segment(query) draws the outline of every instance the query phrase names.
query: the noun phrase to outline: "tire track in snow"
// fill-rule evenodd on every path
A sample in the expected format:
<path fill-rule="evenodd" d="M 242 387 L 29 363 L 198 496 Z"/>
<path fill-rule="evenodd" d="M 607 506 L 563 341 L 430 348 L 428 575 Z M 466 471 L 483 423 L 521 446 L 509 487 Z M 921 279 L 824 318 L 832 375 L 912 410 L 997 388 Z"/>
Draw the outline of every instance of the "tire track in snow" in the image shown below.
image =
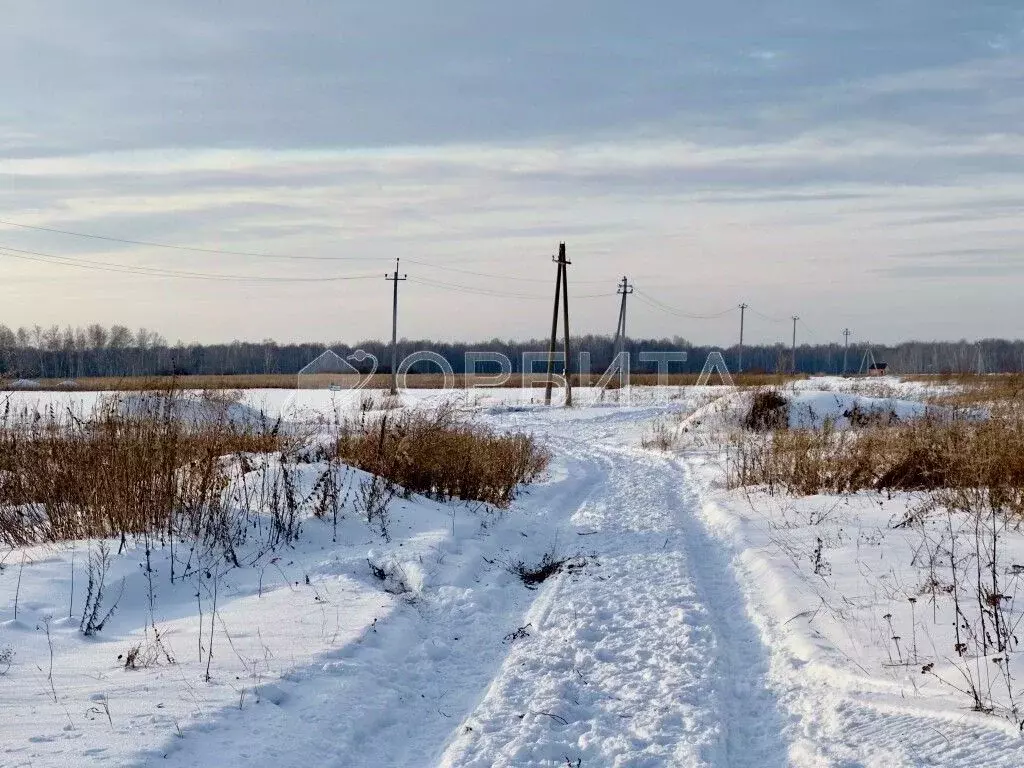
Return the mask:
<path fill-rule="evenodd" d="M 732 579 L 724 555 L 693 516 L 697 498 L 681 468 L 643 453 L 589 446 L 583 454 L 599 460 L 607 470 L 606 492 L 577 509 L 572 522 L 589 533 L 585 546 L 594 548 L 599 565 L 545 587 L 551 611 L 532 637 L 516 644 L 480 706 L 457 730 L 441 764 L 445 766 L 539 766 L 564 765 L 603 766 L 718 766 L 772 768 L 786 765 L 786 749 L 774 699 L 765 684 L 766 653 L 753 626 L 747 620 L 738 586 Z"/>
<path fill-rule="evenodd" d="M 769 684 L 770 652 L 764 645 L 758 630 L 748 617 L 744 595 L 730 564 L 730 555 L 722 543 L 713 538 L 697 517 L 700 501 L 699 493 L 686 467 L 670 460 L 658 460 L 681 479 L 680 488 L 685 510 L 679 519 L 683 544 L 692 562 L 697 564 L 693 570 L 697 591 L 708 607 L 708 618 L 719 644 L 714 663 L 718 706 L 724 729 L 722 765 L 737 768 L 782 768 L 789 765 L 788 747 L 783 737 L 783 721 L 779 711 L 779 703 Z"/>

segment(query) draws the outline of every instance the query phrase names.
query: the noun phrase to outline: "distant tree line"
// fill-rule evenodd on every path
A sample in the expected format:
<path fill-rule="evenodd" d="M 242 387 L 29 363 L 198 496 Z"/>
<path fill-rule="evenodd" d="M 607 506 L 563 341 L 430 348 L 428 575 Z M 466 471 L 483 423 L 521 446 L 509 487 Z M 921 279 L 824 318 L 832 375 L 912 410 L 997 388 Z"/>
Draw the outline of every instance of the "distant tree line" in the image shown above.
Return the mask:
<path fill-rule="evenodd" d="M 0 376 L 31 378 L 71 378 L 101 376 L 273 374 L 296 374 L 328 348 L 345 357 L 360 349 L 378 358 L 381 372 L 389 371 L 390 351 L 387 342 L 365 341 L 358 344 L 306 342 L 282 344 L 271 340 L 209 344 L 169 344 L 163 336 L 144 328 L 134 331 L 122 325 L 107 327 L 97 324 L 79 328 L 40 327 L 11 329 L 0 324 Z M 846 371 L 857 372 L 872 356 L 875 362 L 886 362 L 892 373 L 1024 372 L 1024 341 L 990 339 L 981 341 L 931 342 L 910 341 L 891 346 L 851 345 L 846 356 Z M 523 352 L 546 351 L 548 342 L 538 339 L 518 341 L 496 339 L 470 343 L 403 339 L 399 344 L 399 358 L 417 350 L 430 350 L 443 356 L 457 373 L 464 373 L 464 356 L 467 351 L 489 351 L 507 355 L 517 373 L 522 369 Z M 654 371 L 654 364 L 637 364 L 640 351 L 687 351 L 688 361 L 670 366 L 672 371 L 699 372 L 711 351 L 721 351 L 731 371 L 737 369 L 738 347 L 693 346 L 684 338 L 630 339 L 626 346 L 632 357 L 634 371 Z M 845 353 L 842 344 L 798 345 L 796 352 L 796 370 L 805 373 L 842 373 Z M 786 344 L 746 346 L 743 353 L 744 370 L 750 372 L 784 372 L 790 370 L 791 350 Z M 578 352 L 589 352 L 592 372 L 604 371 L 615 356 L 611 336 L 588 335 L 573 338 L 574 371 L 578 370 Z M 428 364 L 418 364 L 412 371 L 438 370 Z M 368 364 L 352 363 L 362 371 Z"/>

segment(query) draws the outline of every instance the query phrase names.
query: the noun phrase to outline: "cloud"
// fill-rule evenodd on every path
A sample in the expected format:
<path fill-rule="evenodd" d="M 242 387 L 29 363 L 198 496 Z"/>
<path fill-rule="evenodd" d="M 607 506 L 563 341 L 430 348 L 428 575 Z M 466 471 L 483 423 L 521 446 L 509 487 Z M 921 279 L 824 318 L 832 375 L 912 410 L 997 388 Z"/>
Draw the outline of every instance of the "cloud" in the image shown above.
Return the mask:
<path fill-rule="evenodd" d="M 626 270 L 661 299 L 695 314 L 748 301 L 770 314 L 830 317 L 854 313 L 890 336 L 915 335 L 916 321 L 950 314 L 945 303 L 969 275 L 975 295 L 960 295 L 962 335 L 1019 333 L 1011 300 L 1020 232 L 1013 219 L 1024 196 L 1024 14 L 999 2 L 937 7 L 927 2 L 839 4 L 792 0 L 783 7 L 737 0 L 715 4 L 659 1 L 639 7 L 609 0 L 491 4 L 454 0 L 442 10 L 411 0 L 284 5 L 264 1 L 165 5 L 106 0 L 99 9 L 64 0 L 16 5 L 0 40 L 0 67 L 18 73 L 0 107 L 0 202 L 6 218 L 27 224 L 208 248 L 340 257 L 339 262 L 291 262 L 162 250 L 11 228 L 0 230 L 0 245 L 123 263 L 220 272 L 307 277 L 380 267 L 398 255 L 432 265 L 433 276 L 472 286 L 476 281 L 445 266 L 539 280 L 521 290 L 547 296 L 547 257 L 560 239 L 569 240 L 576 280 L 615 280 Z M 3 298 L 15 322 L 83 322 L 93 317 L 161 328 L 168 336 L 297 338 L 345 325 L 344 337 L 386 336 L 389 315 L 372 288 L 265 286 L 171 282 L 4 261 L 10 284 L 51 286 L 46 292 L 15 290 Z M 544 323 L 514 300 L 410 287 L 403 308 L 412 335 L 471 336 L 535 335 Z M 729 342 L 734 318 L 697 326 L 645 311 L 635 313 L 636 331 Z M 607 330 L 609 309 L 596 299 L 579 302 L 576 328 Z M 897 323 L 879 317 L 894 301 L 906 309 Z M 928 277 L 914 297 L 906 297 L 907 280 Z M 754 324 L 751 338 L 777 332 Z"/>

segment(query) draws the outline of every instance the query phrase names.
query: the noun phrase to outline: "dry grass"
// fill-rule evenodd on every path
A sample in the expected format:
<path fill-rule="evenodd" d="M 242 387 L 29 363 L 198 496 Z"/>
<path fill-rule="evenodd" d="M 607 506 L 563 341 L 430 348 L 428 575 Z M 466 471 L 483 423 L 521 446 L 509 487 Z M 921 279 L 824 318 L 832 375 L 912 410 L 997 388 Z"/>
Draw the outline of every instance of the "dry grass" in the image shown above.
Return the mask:
<path fill-rule="evenodd" d="M 981 406 L 994 408 L 999 411 L 1018 410 L 1024 402 L 1024 374 L 951 374 L 945 375 L 908 377 L 908 380 L 920 382 L 934 386 L 937 392 L 928 398 L 930 402 L 941 405 L 964 408 Z"/>
<path fill-rule="evenodd" d="M 221 549 L 232 562 L 235 547 L 255 535 L 269 549 L 294 539 L 307 516 L 336 519 L 352 489 L 345 490 L 346 463 L 375 473 L 354 490 L 357 508 L 386 532 L 388 502 L 397 493 L 420 493 L 434 498 L 476 500 L 504 508 L 514 497 L 520 484 L 532 481 L 547 465 L 548 455 L 530 436 L 498 434 L 486 426 L 461 420 L 449 405 L 432 412 L 405 411 L 375 396 L 371 405 L 387 409 L 375 417 L 358 408 L 349 423 L 333 424 L 337 450 L 324 450 L 315 428 L 307 435 L 269 423 L 238 406 L 229 393 L 209 392 L 199 395 L 166 390 L 105 398 L 86 419 L 70 413 L 15 411 L 8 406 L 0 415 L 0 541 L 10 546 L 65 540 L 114 537 L 141 538 L 156 545 L 173 545 L 174 541 L 200 541 Z M 319 477 L 308 494 L 299 484 L 299 464 L 317 462 Z"/>
<path fill-rule="evenodd" d="M 333 384 L 345 389 L 353 388 L 363 378 L 352 375 L 322 374 L 299 376 L 295 374 L 254 374 L 250 375 L 220 375 L 121 377 L 85 377 L 73 380 L 73 384 L 65 379 L 37 379 L 32 389 L 44 391 L 144 391 L 191 390 L 286 389 L 325 389 Z M 785 383 L 806 377 L 766 374 L 741 374 L 734 377 L 735 385 L 743 387 L 779 386 Z M 412 389 L 438 389 L 446 386 L 442 374 L 409 374 L 405 385 Z M 515 374 L 502 386 L 509 388 L 543 384 L 544 378 L 541 374 L 529 375 Z M 691 386 L 696 384 L 699 374 L 669 374 L 664 382 L 669 386 Z M 387 389 L 390 385 L 390 374 L 374 374 L 363 387 L 367 389 Z M 657 382 L 656 374 L 634 374 L 630 380 L 634 386 L 654 386 Z M 594 386 L 600 377 L 600 372 L 586 377 L 574 375 L 570 378 L 574 386 Z M 458 373 L 454 379 L 456 389 L 473 383 L 473 378 Z M 12 389 L 12 380 L 0 381 L 0 390 Z M 711 384 L 718 383 L 718 377 L 713 375 Z M 477 376 L 478 381 L 486 380 Z"/>
<path fill-rule="evenodd" d="M 432 412 L 401 411 L 366 420 L 345 430 L 338 442 L 338 457 L 343 461 L 390 480 L 411 493 L 418 493 L 440 500 L 452 499 L 473 500 L 504 508 L 512 501 L 520 485 L 534 480 L 547 466 L 550 456 L 531 436 L 520 434 L 498 434 L 487 426 L 461 419 L 450 406 L 445 405 Z"/>
<path fill-rule="evenodd" d="M 227 479 L 221 456 L 243 453 L 263 453 L 282 449 L 283 441 L 273 430 L 259 430 L 220 418 L 191 421 L 181 419 L 173 406 L 125 412 L 117 403 L 103 405 L 89 420 L 38 415 L 27 422 L 7 414 L 0 426 L 0 540 L 10 545 L 94 537 L 135 536 L 154 532 L 216 538 L 217 528 L 224 525 L 222 495 Z M 149 401 L 167 406 L 175 402 L 175 393 L 167 392 Z"/>
<path fill-rule="evenodd" d="M 959 418 L 926 419 L 889 425 L 876 423 L 861 429 L 839 430 L 828 424 L 817 430 L 776 430 L 767 435 L 747 433 L 736 435 L 730 448 L 730 486 L 763 486 L 772 492 L 779 490 L 798 495 L 850 493 L 862 490 L 925 490 L 985 487 L 999 490 L 1006 497 L 1008 509 L 1024 515 L 1024 418 L 1008 416 L 982 420 Z"/>

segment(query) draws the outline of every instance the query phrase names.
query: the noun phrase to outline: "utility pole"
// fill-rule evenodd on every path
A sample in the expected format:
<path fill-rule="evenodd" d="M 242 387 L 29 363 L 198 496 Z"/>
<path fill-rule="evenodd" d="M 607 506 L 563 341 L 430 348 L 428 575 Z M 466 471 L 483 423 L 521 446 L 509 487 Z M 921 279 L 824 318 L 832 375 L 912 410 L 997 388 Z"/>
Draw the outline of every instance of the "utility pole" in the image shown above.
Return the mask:
<path fill-rule="evenodd" d="M 570 357 L 569 302 L 567 288 L 567 266 L 571 263 L 566 260 L 564 242 L 560 246 L 559 260 L 562 264 L 562 293 L 564 336 L 564 363 L 563 374 L 566 384 L 566 407 L 572 407 L 572 387 L 570 377 L 571 366 Z"/>
<path fill-rule="evenodd" d="M 844 328 L 843 334 L 845 338 L 844 345 L 843 366 L 842 371 L 842 375 L 845 375 L 847 371 L 847 363 L 848 353 L 849 339 L 851 332 L 848 328 Z"/>
<path fill-rule="evenodd" d="M 792 318 L 793 323 L 791 357 L 791 365 L 792 373 L 796 375 L 796 325 L 799 317 L 794 315 Z"/>
<path fill-rule="evenodd" d="M 742 302 L 739 306 L 741 313 L 739 343 L 739 349 L 737 369 L 737 373 L 741 373 L 743 368 L 744 331 L 745 310 L 748 308 L 748 304 Z"/>
<path fill-rule="evenodd" d="M 407 279 L 407 275 L 398 275 L 399 259 L 396 257 L 396 265 L 393 275 L 386 275 L 386 280 L 393 282 L 393 322 L 391 346 L 391 381 L 390 392 L 393 396 L 397 394 L 397 328 L 398 306 L 398 283 Z"/>
<path fill-rule="evenodd" d="M 617 291 L 622 297 L 618 322 L 613 347 L 613 355 L 617 356 L 625 349 L 626 340 L 627 296 L 633 292 L 633 286 L 629 284 L 625 275 L 618 287 Z"/>
<path fill-rule="evenodd" d="M 550 405 L 553 382 L 551 377 L 553 372 L 555 351 L 557 339 L 559 307 L 560 301 L 563 305 L 563 322 L 565 335 L 564 342 L 564 364 L 563 373 L 566 383 L 566 406 L 572 406 L 571 382 L 569 377 L 570 365 L 570 348 L 569 315 L 567 285 L 567 266 L 572 263 L 567 260 L 565 244 L 561 242 L 558 256 L 551 259 L 558 265 L 554 301 L 552 327 L 548 356 L 547 377 L 545 384 L 545 405 Z"/>

